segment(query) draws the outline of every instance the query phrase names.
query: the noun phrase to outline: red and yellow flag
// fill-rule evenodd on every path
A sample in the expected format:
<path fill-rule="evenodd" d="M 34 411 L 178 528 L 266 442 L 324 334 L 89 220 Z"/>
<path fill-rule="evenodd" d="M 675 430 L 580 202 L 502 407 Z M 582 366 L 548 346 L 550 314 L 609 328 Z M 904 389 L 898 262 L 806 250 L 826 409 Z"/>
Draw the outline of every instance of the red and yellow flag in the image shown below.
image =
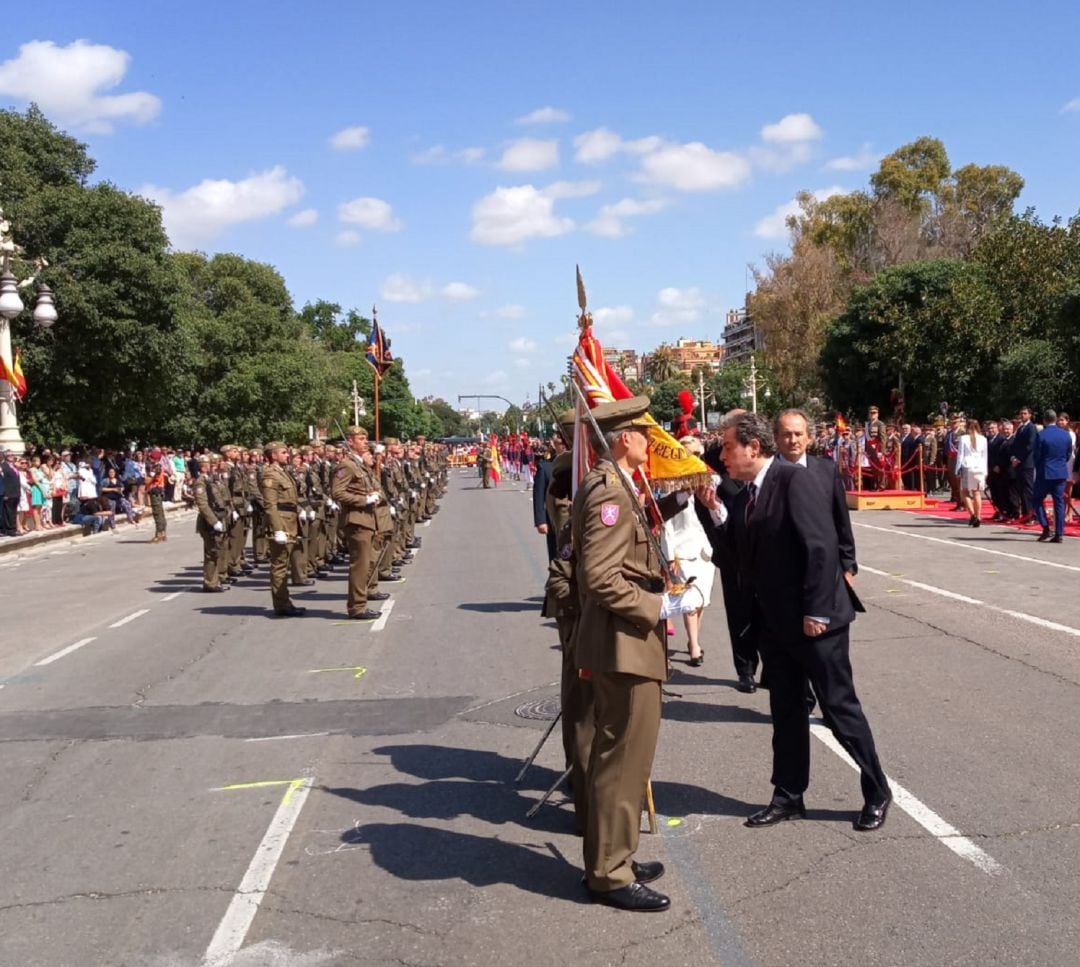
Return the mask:
<path fill-rule="evenodd" d="M 710 482 L 710 470 L 699 457 L 689 453 L 648 414 L 650 443 L 647 477 L 653 486 L 668 492 Z M 592 409 L 600 403 L 629 398 L 634 395 L 604 359 L 602 347 L 592 332 L 591 316 L 582 312 L 579 341 L 572 358 L 571 374 Z M 574 480 L 576 486 L 595 462 L 579 400 L 574 443 Z"/>
<path fill-rule="evenodd" d="M 17 400 L 22 400 L 27 390 L 27 384 L 21 364 L 21 350 L 16 350 L 13 363 L 0 353 L 0 378 L 10 383 Z"/>

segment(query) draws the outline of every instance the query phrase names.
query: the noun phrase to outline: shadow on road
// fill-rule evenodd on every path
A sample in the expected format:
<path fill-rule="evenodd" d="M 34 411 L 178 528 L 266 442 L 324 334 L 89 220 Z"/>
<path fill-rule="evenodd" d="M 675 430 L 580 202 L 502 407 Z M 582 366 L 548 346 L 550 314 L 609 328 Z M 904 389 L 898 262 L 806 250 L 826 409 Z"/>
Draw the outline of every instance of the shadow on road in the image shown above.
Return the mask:
<path fill-rule="evenodd" d="M 663 703 L 663 719 L 683 722 L 728 723 L 735 722 L 752 724 L 771 723 L 770 715 L 756 710 L 737 706 L 704 702 L 692 702 L 680 700 L 668 700 Z"/>
<path fill-rule="evenodd" d="M 477 888 L 505 882 L 527 892 L 579 903 L 590 902 L 578 881 L 580 871 L 562 858 L 553 844 L 546 844 L 551 856 L 540 848 L 528 848 L 492 838 L 409 824 L 375 823 L 356 827 L 343 834 L 342 841 L 350 845 L 367 845 L 372 858 L 378 866 L 400 879 L 420 881 L 443 880 L 462 880 Z"/>
<path fill-rule="evenodd" d="M 531 601 L 515 601 L 511 602 L 488 602 L 462 603 L 458 605 L 458 609 L 486 613 L 529 612 L 538 611 L 538 604 Z"/>

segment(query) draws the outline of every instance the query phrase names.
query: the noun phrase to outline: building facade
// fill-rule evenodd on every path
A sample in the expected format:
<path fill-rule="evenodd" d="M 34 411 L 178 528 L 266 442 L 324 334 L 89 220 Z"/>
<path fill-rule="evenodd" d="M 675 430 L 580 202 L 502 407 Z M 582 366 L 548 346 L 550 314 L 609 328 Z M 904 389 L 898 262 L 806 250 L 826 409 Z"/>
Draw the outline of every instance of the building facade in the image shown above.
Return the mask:
<path fill-rule="evenodd" d="M 728 310 L 724 333 L 724 362 L 748 362 L 751 355 L 762 348 L 761 338 L 752 317 L 746 308 Z"/>

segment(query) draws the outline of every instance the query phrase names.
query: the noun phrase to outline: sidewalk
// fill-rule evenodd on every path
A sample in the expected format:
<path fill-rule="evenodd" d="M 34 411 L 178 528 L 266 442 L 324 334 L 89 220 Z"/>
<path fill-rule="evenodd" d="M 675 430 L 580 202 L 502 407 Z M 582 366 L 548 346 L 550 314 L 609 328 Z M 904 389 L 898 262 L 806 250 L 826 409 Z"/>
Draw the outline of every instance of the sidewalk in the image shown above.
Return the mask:
<path fill-rule="evenodd" d="M 0 537 L 0 556 L 9 553 L 28 550 L 43 544 L 64 540 L 77 540 L 94 535 L 86 532 L 82 524 L 68 524 L 46 530 L 35 531 L 16 537 Z M 153 535 L 154 527 L 152 516 L 147 512 L 142 517 L 140 530 L 148 529 L 147 540 Z M 166 518 L 187 509 L 183 503 L 165 502 Z M 117 531 L 135 530 L 134 525 L 128 523 L 125 517 L 119 517 L 116 522 Z"/>

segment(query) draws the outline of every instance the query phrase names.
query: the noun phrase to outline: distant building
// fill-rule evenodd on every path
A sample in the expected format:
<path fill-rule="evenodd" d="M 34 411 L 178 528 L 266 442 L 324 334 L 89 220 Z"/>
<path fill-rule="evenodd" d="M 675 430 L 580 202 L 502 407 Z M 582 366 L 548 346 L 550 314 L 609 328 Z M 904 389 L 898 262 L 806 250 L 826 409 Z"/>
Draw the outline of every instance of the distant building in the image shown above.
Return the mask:
<path fill-rule="evenodd" d="M 698 340 L 679 338 L 672 348 L 672 353 L 679 371 L 685 373 L 690 373 L 698 367 L 706 367 L 714 371 L 719 369 L 725 355 L 725 347 L 710 340 Z"/>
<path fill-rule="evenodd" d="M 762 348 L 762 341 L 752 317 L 745 308 L 729 310 L 724 331 L 724 361 L 748 361 L 751 355 Z"/>
<path fill-rule="evenodd" d="M 617 349 L 609 347 L 603 350 L 605 360 L 611 368 L 625 380 L 630 379 L 637 381 L 642 380 L 642 373 L 643 359 L 634 350 L 624 349 Z"/>

